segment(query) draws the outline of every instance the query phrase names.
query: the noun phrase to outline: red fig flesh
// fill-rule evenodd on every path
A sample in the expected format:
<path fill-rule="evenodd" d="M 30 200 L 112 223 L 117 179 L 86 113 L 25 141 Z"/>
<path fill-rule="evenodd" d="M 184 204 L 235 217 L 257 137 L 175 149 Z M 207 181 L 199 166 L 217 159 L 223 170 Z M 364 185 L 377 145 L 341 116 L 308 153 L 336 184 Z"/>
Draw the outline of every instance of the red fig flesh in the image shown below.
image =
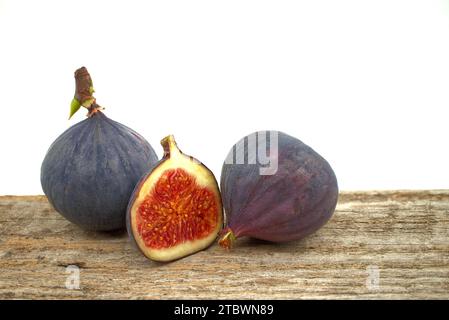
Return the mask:
<path fill-rule="evenodd" d="M 165 151 L 164 158 L 145 176 L 137 186 L 128 207 L 128 229 L 129 233 L 146 257 L 159 261 L 168 261 L 180 258 L 206 248 L 215 240 L 222 226 L 222 208 L 221 199 L 217 183 L 211 171 L 198 161 L 182 153 L 177 147 L 173 137 L 169 136 L 161 141 Z"/>

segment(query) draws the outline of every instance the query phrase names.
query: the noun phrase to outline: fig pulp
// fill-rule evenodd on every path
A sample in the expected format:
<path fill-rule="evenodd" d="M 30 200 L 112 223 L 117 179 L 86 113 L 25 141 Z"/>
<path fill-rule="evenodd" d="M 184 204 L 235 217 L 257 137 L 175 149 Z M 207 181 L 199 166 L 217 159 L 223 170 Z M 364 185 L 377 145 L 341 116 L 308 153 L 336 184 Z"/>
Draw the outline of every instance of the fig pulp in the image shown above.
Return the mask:
<path fill-rule="evenodd" d="M 222 227 L 222 204 L 217 182 L 211 171 L 197 160 L 182 153 L 178 148 L 173 136 L 168 136 L 161 141 L 164 151 L 164 158 L 146 174 L 137 185 L 128 206 L 127 219 L 128 232 L 131 238 L 146 257 L 158 261 L 171 261 L 199 251 L 209 246 L 216 238 Z"/>
<path fill-rule="evenodd" d="M 221 176 L 221 193 L 226 216 L 227 225 L 222 232 L 219 244 L 225 248 L 230 248 L 236 238 L 244 236 L 275 242 L 282 242 L 300 239 L 316 231 L 330 219 L 336 207 L 338 196 L 338 188 L 336 176 L 328 162 L 311 148 L 299 140 L 282 132 L 274 131 L 260 131 L 247 136 L 233 147 L 223 166 Z M 263 156 L 264 164 L 259 160 Z"/>
<path fill-rule="evenodd" d="M 85 229 L 100 231 L 107 231 L 126 228 L 126 210 L 129 199 L 136 184 L 149 166 L 155 164 L 158 160 L 154 150 L 144 138 L 131 129 L 107 117 L 101 110 L 92 96 L 93 91 L 92 82 L 85 67 L 76 70 L 77 89 L 72 104 L 71 115 L 78 110 L 81 105 L 89 109 L 88 118 L 72 126 L 59 136 L 50 147 L 44 158 L 41 169 L 41 184 L 44 192 L 52 206 L 63 216 L 70 221 Z"/>

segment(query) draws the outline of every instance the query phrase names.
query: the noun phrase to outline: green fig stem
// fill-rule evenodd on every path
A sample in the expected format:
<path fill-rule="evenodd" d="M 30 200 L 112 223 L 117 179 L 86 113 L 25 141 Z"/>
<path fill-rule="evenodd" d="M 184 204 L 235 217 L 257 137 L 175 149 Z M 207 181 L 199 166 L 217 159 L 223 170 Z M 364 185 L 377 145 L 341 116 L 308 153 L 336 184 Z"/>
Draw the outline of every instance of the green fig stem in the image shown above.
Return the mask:
<path fill-rule="evenodd" d="M 230 250 L 232 247 L 237 238 L 235 236 L 232 230 L 228 228 L 227 229 L 228 231 L 220 238 L 219 242 L 218 242 L 221 247 L 227 250 Z"/>
<path fill-rule="evenodd" d="M 81 67 L 75 71 L 75 76 L 76 86 L 74 98 L 72 99 L 70 112 L 69 119 L 79 110 L 81 106 L 82 106 L 88 109 L 87 117 L 91 117 L 97 112 L 104 109 L 96 103 L 96 100 L 93 94 L 95 91 L 93 87 L 93 82 L 91 78 L 89 73 L 85 67 Z"/>

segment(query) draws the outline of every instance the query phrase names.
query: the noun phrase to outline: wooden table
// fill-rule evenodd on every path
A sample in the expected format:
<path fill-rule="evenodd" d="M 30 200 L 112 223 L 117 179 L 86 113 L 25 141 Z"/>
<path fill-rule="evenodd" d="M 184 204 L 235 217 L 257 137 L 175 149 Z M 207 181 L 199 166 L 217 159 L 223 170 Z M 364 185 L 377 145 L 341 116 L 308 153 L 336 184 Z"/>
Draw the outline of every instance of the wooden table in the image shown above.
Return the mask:
<path fill-rule="evenodd" d="M 68 222 L 55 212 L 43 196 L 0 196 L 0 299 L 28 298 L 60 298 L 64 299 L 83 298 L 141 299 L 194 298 L 204 299 L 223 298 L 274 299 L 333 298 L 449 298 L 449 190 L 428 191 L 342 192 L 335 216 L 319 232 L 301 241 L 279 245 L 248 239 L 241 239 L 232 251 L 226 252 L 215 244 L 207 250 L 169 264 L 155 263 L 145 259 L 129 242 L 125 232 L 101 233 L 86 232 Z M 75 277 L 79 271 L 79 290 Z"/>

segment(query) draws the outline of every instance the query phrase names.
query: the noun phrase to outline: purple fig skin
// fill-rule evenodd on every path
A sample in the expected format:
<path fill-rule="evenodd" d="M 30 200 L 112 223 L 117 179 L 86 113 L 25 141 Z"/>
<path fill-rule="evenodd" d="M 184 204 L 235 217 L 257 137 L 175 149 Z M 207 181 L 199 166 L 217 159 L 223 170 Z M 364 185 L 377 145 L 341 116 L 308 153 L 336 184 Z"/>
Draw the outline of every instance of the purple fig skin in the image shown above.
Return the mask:
<path fill-rule="evenodd" d="M 50 147 L 41 166 L 41 180 L 42 188 L 48 199 L 57 212 L 73 223 L 86 230 L 99 231 L 111 231 L 125 228 L 125 218 L 128 201 L 135 185 L 140 178 L 144 174 L 147 167 L 157 162 L 157 155 L 149 143 L 135 131 L 109 118 L 100 111 L 92 116 L 74 125 L 61 134 Z"/>
<path fill-rule="evenodd" d="M 274 157 L 277 153 L 278 169 L 274 175 L 261 175 L 259 169 L 264 166 L 247 161 L 243 164 L 223 164 L 221 176 L 221 192 L 226 215 L 227 227 L 223 230 L 222 236 L 232 231 L 231 239 L 245 236 L 273 242 L 284 242 L 298 240 L 313 233 L 323 226 L 332 216 L 336 207 L 339 192 L 336 176 L 328 162 L 311 148 L 299 140 L 282 132 L 277 132 L 278 138 L 278 152 L 271 152 L 269 143 L 267 143 L 267 153 Z M 233 149 L 237 155 L 244 144 L 236 144 Z M 262 131 L 257 134 L 264 133 L 270 138 L 270 131 Z M 248 158 L 248 147 L 244 151 L 246 161 Z M 225 247 L 229 247 L 229 243 L 219 243 Z M 232 152 L 227 158 L 232 157 Z"/>

